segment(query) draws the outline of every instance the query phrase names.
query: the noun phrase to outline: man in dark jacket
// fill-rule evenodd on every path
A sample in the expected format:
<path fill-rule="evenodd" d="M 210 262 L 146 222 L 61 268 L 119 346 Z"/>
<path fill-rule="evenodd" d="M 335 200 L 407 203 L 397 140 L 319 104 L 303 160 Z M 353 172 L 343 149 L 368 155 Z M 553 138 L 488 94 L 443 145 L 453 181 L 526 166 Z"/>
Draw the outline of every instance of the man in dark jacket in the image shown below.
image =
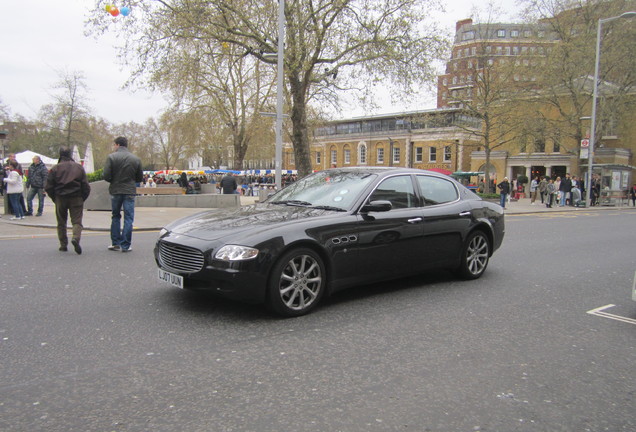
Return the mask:
<path fill-rule="evenodd" d="M 34 156 L 32 160 L 33 162 L 30 166 L 28 172 L 28 178 L 26 184 L 28 189 L 27 200 L 27 209 L 26 216 L 33 216 L 33 200 L 36 194 L 38 197 L 38 207 L 36 216 L 42 216 L 44 199 L 44 189 L 46 185 L 48 174 L 48 170 L 39 156 Z"/>
<path fill-rule="evenodd" d="M 496 186 L 500 189 L 500 203 L 501 207 L 505 209 L 505 205 L 507 197 L 507 196 L 510 192 L 510 185 L 508 177 L 504 177 L 503 181 Z"/>
<path fill-rule="evenodd" d="M 237 193 L 237 186 L 238 188 L 237 181 L 231 173 L 227 173 L 220 181 L 220 186 L 223 194 L 233 194 Z"/>
<path fill-rule="evenodd" d="M 569 173 L 566 173 L 566 177 L 562 180 L 559 189 L 561 196 L 560 204 L 558 205 L 561 207 L 565 206 L 566 202 L 570 197 L 572 189 L 572 181 Z"/>
<path fill-rule="evenodd" d="M 84 202 L 90 194 L 90 187 L 83 167 L 71 159 L 71 150 L 67 147 L 60 147 L 60 157 L 58 163 L 49 172 L 45 188 L 47 194 L 56 204 L 57 233 L 60 244 L 59 251 L 68 251 L 67 222 L 68 214 L 70 214 L 72 226 L 72 237 L 71 242 L 77 254 L 82 254 L 80 240 L 83 227 L 82 223 Z"/>
<path fill-rule="evenodd" d="M 104 180 L 110 183 L 109 190 L 111 197 L 112 212 L 111 225 L 111 245 L 107 247 L 109 250 L 127 252 L 132 251 L 131 247 L 136 189 L 137 184 L 143 181 L 142 161 L 128 150 L 128 140 L 124 137 L 119 137 L 114 140 L 114 152 L 108 156 L 103 173 Z M 123 230 L 121 224 L 121 213 L 122 207 L 124 214 Z"/>

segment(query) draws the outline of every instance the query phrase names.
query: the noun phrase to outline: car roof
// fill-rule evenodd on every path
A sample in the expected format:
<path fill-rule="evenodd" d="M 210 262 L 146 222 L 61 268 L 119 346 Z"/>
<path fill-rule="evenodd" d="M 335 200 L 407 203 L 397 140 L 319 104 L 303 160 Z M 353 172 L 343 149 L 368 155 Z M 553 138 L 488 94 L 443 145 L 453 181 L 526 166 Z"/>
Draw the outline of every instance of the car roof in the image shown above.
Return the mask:
<path fill-rule="evenodd" d="M 397 167 L 369 166 L 351 166 L 353 167 L 337 168 L 330 168 L 323 171 L 332 172 L 356 172 L 371 173 L 381 175 L 387 175 L 400 173 L 411 174 L 425 174 L 442 178 L 451 179 L 453 178 L 434 171 L 423 170 L 415 168 Z"/>

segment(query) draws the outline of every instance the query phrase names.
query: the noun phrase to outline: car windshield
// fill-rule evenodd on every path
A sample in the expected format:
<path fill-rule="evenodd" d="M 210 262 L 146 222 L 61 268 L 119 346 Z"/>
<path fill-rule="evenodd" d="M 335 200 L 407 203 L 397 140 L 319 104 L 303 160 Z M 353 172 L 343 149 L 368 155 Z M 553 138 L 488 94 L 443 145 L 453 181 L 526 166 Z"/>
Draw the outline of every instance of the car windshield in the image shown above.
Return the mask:
<path fill-rule="evenodd" d="M 306 177 L 294 183 L 272 196 L 268 201 L 272 204 L 291 205 L 322 208 L 336 210 L 348 210 L 366 187 L 375 179 L 376 175 L 367 172 L 347 171 L 321 171 Z"/>

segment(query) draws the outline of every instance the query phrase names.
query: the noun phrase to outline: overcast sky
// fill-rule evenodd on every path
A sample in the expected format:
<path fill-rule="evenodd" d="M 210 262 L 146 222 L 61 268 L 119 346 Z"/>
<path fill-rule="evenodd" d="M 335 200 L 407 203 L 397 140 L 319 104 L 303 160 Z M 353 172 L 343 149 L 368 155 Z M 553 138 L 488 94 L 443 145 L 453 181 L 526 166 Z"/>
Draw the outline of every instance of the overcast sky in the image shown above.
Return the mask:
<path fill-rule="evenodd" d="M 134 121 L 142 123 L 149 117 L 156 116 L 166 105 L 162 97 L 141 91 L 120 90 L 130 72 L 122 69 L 116 57 L 113 34 L 97 39 L 84 36 L 84 23 L 91 0 L 66 0 L 62 2 L 52 2 L 41 0 L 15 0 L 2 2 L 2 21 L 0 28 L 0 101 L 9 108 L 12 116 L 19 114 L 29 119 L 35 118 L 41 106 L 52 102 L 53 85 L 60 80 L 58 71 L 80 71 L 85 75 L 88 88 L 89 105 L 94 109 L 93 114 L 115 123 Z M 470 0 L 447 0 L 447 13 L 440 16 L 440 21 L 453 33 L 455 21 L 469 17 L 474 4 L 482 7 L 487 3 Z M 515 13 L 515 0 L 493 0 L 513 17 Z M 383 105 L 383 109 L 377 113 L 395 112 L 413 107 Z M 122 7 L 126 2 L 110 1 Z M 345 116 L 364 114 L 357 112 L 349 112 Z M 120 15 L 117 19 L 127 19 Z M 430 105 L 422 108 L 434 108 Z"/>

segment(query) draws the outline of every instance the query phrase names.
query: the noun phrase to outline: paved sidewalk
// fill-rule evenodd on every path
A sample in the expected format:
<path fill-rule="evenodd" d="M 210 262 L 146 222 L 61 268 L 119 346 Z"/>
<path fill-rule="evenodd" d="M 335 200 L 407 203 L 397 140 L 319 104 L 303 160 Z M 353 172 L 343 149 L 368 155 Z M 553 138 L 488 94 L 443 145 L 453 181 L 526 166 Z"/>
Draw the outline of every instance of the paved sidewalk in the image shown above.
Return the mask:
<path fill-rule="evenodd" d="M 134 231 L 154 231 L 159 230 L 170 222 L 179 218 L 209 209 L 195 208 L 165 208 L 135 207 Z M 571 212 L 618 210 L 636 210 L 636 207 L 626 206 L 620 207 L 606 206 L 586 208 L 564 207 L 547 208 L 538 201 L 532 206 L 528 197 L 515 202 L 509 202 L 505 214 L 525 214 Z M 45 228 L 56 228 L 56 222 L 53 203 L 46 198 L 43 216 L 39 217 L 31 216 L 19 221 L 9 221 L 10 215 L 1 214 L 0 223 L 4 223 Z M 110 231 L 111 211 L 85 211 L 83 220 L 84 230 L 93 231 Z M 241 197 L 241 205 L 247 205 L 256 201 L 258 197 Z M 0 213 L 3 212 L 3 206 L 2 197 L 0 197 Z"/>

